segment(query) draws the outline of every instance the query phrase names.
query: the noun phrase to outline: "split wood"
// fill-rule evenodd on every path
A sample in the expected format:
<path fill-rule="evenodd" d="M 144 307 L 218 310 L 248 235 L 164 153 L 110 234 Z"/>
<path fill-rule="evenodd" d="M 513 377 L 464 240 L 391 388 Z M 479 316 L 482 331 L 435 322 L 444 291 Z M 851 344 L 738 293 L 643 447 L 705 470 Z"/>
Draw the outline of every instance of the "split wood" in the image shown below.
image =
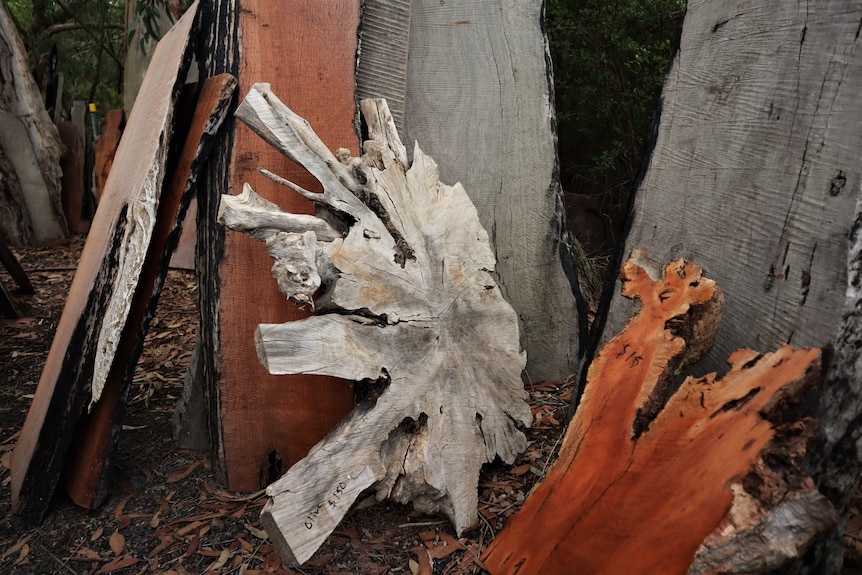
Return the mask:
<path fill-rule="evenodd" d="M 663 278 L 653 270 L 644 253 L 636 250 L 620 272 L 624 296 L 641 300 L 642 308 L 624 330 L 606 344 L 590 367 L 582 401 L 565 437 L 558 461 L 482 558 L 493 575 L 556 573 L 651 574 L 768 573 L 799 556 L 812 541 L 837 523 L 837 514 L 804 471 L 805 446 L 815 427 L 807 394 L 822 380 L 820 349 L 794 349 L 785 345 L 772 354 L 741 349 L 730 356 L 731 371 L 722 377 L 687 378 L 677 390 L 673 383 L 675 372 L 704 356 L 714 341 L 723 299 L 713 281 L 704 277 L 699 266 L 680 260 L 665 266 Z"/>

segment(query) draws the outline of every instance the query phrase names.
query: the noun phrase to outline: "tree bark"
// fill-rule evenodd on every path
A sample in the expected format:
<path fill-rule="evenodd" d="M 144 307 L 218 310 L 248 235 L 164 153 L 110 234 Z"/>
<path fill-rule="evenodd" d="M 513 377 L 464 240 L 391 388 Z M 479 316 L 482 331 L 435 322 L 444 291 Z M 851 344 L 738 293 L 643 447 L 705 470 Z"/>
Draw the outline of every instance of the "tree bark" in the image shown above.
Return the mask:
<path fill-rule="evenodd" d="M 57 130 L 44 107 L 40 93 L 30 72 L 26 52 L 4 3 L 0 8 L 0 77 L 4 78 L 0 86 L 0 231 L 10 245 L 20 246 L 46 242 L 66 237 L 68 232 L 61 204 L 61 181 L 60 158 L 63 152 L 63 146 Z"/>
<path fill-rule="evenodd" d="M 235 114 L 265 140 L 309 170 L 323 184 L 323 194 L 308 192 L 284 180 L 285 184 L 343 219 L 334 225 L 322 218 L 285 213 L 247 187 L 239 197 L 223 196 L 221 222 L 265 242 L 275 262 L 272 271 L 284 296 L 318 310 L 318 316 L 283 324 L 259 326 L 255 336 L 259 357 L 271 373 L 315 373 L 355 380 L 377 380 L 384 388 L 356 409 L 303 459 L 267 490 L 271 498 L 261 517 L 286 561 L 303 563 L 333 530 L 360 492 L 374 485 L 378 499 L 390 497 L 429 513 L 444 512 L 460 533 L 477 521 L 477 483 L 481 466 L 498 456 L 510 464 L 527 443 L 518 426 L 527 427 L 531 419 L 520 376 L 526 359 L 519 346 L 517 317 L 491 278 L 495 264 L 489 240 L 462 186 L 446 186 L 438 180 L 437 165 L 416 146 L 410 166 L 385 100 L 365 100 L 361 106 L 369 131 L 362 158 L 352 158 L 344 148 L 333 157 L 305 121 L 282 104 L 265 84 L 254 86 Z M 344 238 L 337 229 L 348 226 Z"/>

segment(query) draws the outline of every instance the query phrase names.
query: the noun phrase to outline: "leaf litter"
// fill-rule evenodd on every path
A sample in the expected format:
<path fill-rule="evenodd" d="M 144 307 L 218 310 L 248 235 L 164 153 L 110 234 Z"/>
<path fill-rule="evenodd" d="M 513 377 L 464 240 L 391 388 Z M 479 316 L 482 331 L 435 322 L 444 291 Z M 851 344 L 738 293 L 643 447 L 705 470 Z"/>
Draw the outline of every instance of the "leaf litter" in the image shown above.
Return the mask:
<path fill-rule="evenodd" d="M 67 242 L 15 251 L 37 291 L 31 296 L 12 291 L 23 317 L 15 320 L 0 319 L 0 373 L 7 374 L 0 384 L 0 572 L 20 575 L 58 573 L 97 575 L 111 573 L 122 575 L 266 574 L 287 575 L 392 574 L 450 575 L 486 573 L 481 562 L 482 552 L 515 512 L 555 458 L 564 430 L 568 406 L 576 386 L 573 376 L 560 381 L 530 383 L 526 386 L 534 422 L 528 433 L 528 446 L 511 467 L 498 462 L 484 466 L 479 483 L 479 521 L 473 529 L 458 538 L 447 521 L 392 502 L 375 503 L 373 496 L 362 497 L 316 553 L 303 567 L 286 568 L 259 521 L 259 514 L 267 499 L 263 490 L 253 493 L 232 493 L 221 489 L 218 475 L 207 454 L 177 449 L 172 442 L 171 416 L 181 390 L 195 340 L 197 316 L 195 279 L 193 273 L 170 270 L 133 381 L 113 476 L 113 489 L 109 501 L 94 512 L 77 507 L 59 492 L 41 526 L 27 526 L 10 512 L 9 457 L 27 412 L 85 240 L 80 236 Z M 850 564 L 862 565 L 862 496 L 856 497 L 845 537 L 846 556 Z M 15 285 L 0 267 L 0 282 Z"/>

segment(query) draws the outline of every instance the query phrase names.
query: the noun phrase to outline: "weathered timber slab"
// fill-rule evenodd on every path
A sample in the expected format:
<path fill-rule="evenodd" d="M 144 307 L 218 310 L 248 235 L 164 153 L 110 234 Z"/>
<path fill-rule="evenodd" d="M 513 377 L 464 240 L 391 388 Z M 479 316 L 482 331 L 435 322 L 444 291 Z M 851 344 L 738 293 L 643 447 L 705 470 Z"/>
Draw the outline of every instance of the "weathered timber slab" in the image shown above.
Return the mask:
<path fill-rule="evenodd" d="M 578 572 L 612 574 L 769 573 L 801 554 L 816 536 L 836 525 L 836 512 L 805 473 L 806 444 L 816 426 L 806 401 L 822 380 L 820 350 L 783 347 L 770 354 L 740 349 L 728 359 L 732 369 L 723 376 L 688 377 L 675 391 L 672 381 L 677 369 L 707 353 L 715 337 L 723 298 L 712 280 L 703 277 L 700 267 L 682 260 L 666 265 L 663 277 L 649 277 L 643 254 L 635 253 L 620 272 L 624 296 L 640 300 L 642 307 L 621 332 L 605 345 L 592 363 L 582 401 L 567 431 L 559 458 L 482 558 L 492 574 L 567 573 L 575 565 Z"/>
<path fill-rule="evenodd" d="M 238 124 L 226 146 L 218 151 L 221 172 L 204 188 L 209 197 L 198 199 L 201 210 L 198 250 L 203 261 L 199 263 L 200 290 L 203 295 L 201 357 L 206 374 L 201 385 L 208 402 L 215 466 L 225 474 L 228 489 L 253 492 L 277 478 L 331 430 L 355 406 L 353 384 L 330 377 L 308 375 L 272 376 L 259 363 L 254 345 L 254 332 L 259 323 L 277 323 L 309 316 L 309 312 L 285 300 L 273 282 L 262 281 L 272 264 L 265 250 L 243 234 L 225 234 L 222 226 L 216 223 L 216 210 L 221 194 L 238 192 L 248 181 L 260 195 L 292 212 L 310 214 L 314 204 L 263 177 L 256 169 L 262 165 L 307 188 L 318 189 L 314 177 L 270 147 L 242 124 Z M 242 95 L 256 82 L 270 79 L 292 108 L 314 123 L 322 139 L 331 147 L 342 145 L 357 153 L 359 143 L 354 127 L 356 109 L 354 90 L 360 0 L 325 0 L 312 3 L 251 0 L 237 3 L 205 7 L 220 11 L 212 27 L 213 47 L 205 58 L 234 68 Z M 290 23 L 291 33 L 284 32 L 285 23 Z"/>
<path fill-rule="evenodd" d="M 76 504 L 90 508 L 100 505 L 108 495 L 111 464 L 120 435 L 126 400 L 138 358 L 165 279 L 171 254 L 177 242 L 194 187 L 221 123 L 226 115 L 237 82 L 232 76 L 225 74 L 202 82 L 187 134 L 174 134 L 172 145 L 181 149 L 176 167 L 168 175 L 164 188 L 160 194 L 155 226 L 125 326 L 102 395 L 91 411 L 83 416 L 77 427 L 75 438 L 68 453 L 64 473 L 64 488 Z"/>
<path fill-rule="evenodd" d="M 837 575 L 847 571 L 842 569 L 844 554 L 844 527 L 849 516 L 853 499 L 859 488 L 859 480 L 862 469 L 862 396 L 859 392 L 859 383 L 862 379 L 862 318 L 862 275 L 862 194 L 857 200 L 855 218 L 848 237 L 847 280 L 841 321 L 837 330 L 832 356 L 823 391 L 819 395 L 817 418 L 820 424 L 808 450 L 808 465 L 817 486 L 829 499 L 842 517 L 838 525 L 799 561 L 792 568 L 782 571 L 787 575 Z"/>
<path fill-rule="evenodd" d="M 694 3 L 687 8 L 678 53 L 665 80 L 655 143 L 634 200 L 631 228 L 623 254 L 634 248 L 646 248 L 657 260 L 689 259 L 706 268 L 728 296 L 724 326 L 704 367 L 721 370 L 726 357 L 738 348 L 773 349 L 782 344 L 823 347 L 833 340 L 841 317 L 846 276 L 847 234 L 851 227 L 862 180 L 862 168 L 856 150 L 862 149 L 861 111 L 862 53 L 858 48 L 862 4 L 849 0 L 822 1 L 804 11 L 791 4 L 746 0 L 741 3 Z M 615 291 L 604 339 L 621 330 L 633 307 Z"/>
<path fill-rule="evenodd" d="M 576 370 L 579 357 L 579 324 L 586 328 L 588 318 L 577 310 L 577 282 L 568 243 L 563 198 L 558 177 L 551 69 L 543 27 L 543 0 L 499 0 L 476 2 L 461 0 L 411 0 L 404 142 L 422 141 L 423 149 L 439 163 L 442 181 L 462 183 L 476 207 L 482 224 L 489 233 L 498 265 L 495 278 L 520 318 L 522 346 L 528 353 L 527 374 L 532 381 L 560 379 Z"/>
<path fill-rule="evenodd" d="M 337 525 L 361 491 L 373 485 L 378 499 L 389 498 L 449 516 L 459 534 L 477 521 L 477 483 L 481 466 L 497 457 L 510 463 L 527 444 L 521 429 L 532 422 L 520 375 L 527 359 L 520 349 L 517 317 L 493 280 L 495 262 L 489 239 L 463 186 L 440 183 L 435 162 L 416 145 L 410 164 L 384 99 L 360 102 L 369 135 L 362 158 L 354 158 L 343 148 L 334 157 L 305 121 L 280 102 L 265 83 L 254 86 L 235 114 L 264 139 L 307 169 L 323 185 L 323 193 L 313 193 L 275 175 L 271 176 L 322 206 L 329 218 L 339 214 L 345 234 L 335 234 L 324 219 L 313 217 L 306 231 L 299 230 L 299 218 L 257 198 L 249 185 L 239 197 L 223 196 L 222 222 L 264 241 L 275 262 L 271 270 L 282 293 L 291 300 L 309 304 L 319 314 L 299 321 L 259 325 L 255 339 L 260 358 L 272 374 L 309 373 L 376 381 L 379 388 L 267 491 L 271 498 L 262 512 L 262 522 L 286 561 L 300 563 L 308 559 Z"/>
<path fill-rule="evenodd" d="M 195 2 L 179 22 L 159 43 L 138 105 L 129 118 L 128 132 L 136 137 L 122 140 L 90 231 L 40 380 L 12 459 L 12 488 L 13 510 L 29 520 L 38 521 L 43 516 L 58 481 L 75 426 L 87 407 L 97 401 L 111 366 L 148 248 L 155 222 L 158 197 L 163 182 L 174 107 L 192 56 L 189 40 L 197 9 Z"/>

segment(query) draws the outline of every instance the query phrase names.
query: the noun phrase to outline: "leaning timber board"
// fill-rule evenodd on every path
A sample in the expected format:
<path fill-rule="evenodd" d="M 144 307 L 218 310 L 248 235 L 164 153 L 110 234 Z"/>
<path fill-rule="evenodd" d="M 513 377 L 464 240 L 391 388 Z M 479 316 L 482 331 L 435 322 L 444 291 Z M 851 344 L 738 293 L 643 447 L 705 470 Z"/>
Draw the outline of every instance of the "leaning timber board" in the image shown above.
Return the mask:
<path fill-rule="evenodd" d="M 98 209 L 93 221 L 45 366 L 12 459 L 12 488 L 13 510 L 29 520 L 38 521 L 44 515 L 59 477 L 74 427 L 92 399 L 92 392 L 107 375 L 140 273 L 154 224 L 159 192 L 162 186 L 173 119 L 173 110 L 192 57 L 190 38 L 197 11 L 196 2 L 159 43 L 137 105 L 130 117 L 126 133 L 135 136 L 122 139 Z"/>
<path fill-rule="evenodd" d="M 678 52 L 664 84 L 656 141 L 634 200 L 633 217 L 623 257 L 633 248 L 645 248 L 653 259 L 668 261 L 682 257 L 699 263 L 729 296 L 721 331 L 703 369 L 724 370 L 724 358 L 739 347 L 770 350 L 785 342 L 801 346 L 824 346 L 835 338 L 845 298 L 847 237 L 852 225 L 862 174 L 858 151 L 862 148 L 862 52 L 858 48 L 862 4 L 848 0 L 820 1 L 801 10 L 795 4 L 746 1 L 740 3 L 700 2 L 688 4 Z M 631 305 L 614 291 L 605 338 L 620 330 L 631 312 Z"/>
<path fill-rule="evenodd" d="M 565 270 L 568 263 L 562 196 L 557 174 L 553 110 L 549 61 L 542 27 L 542 0 L 499 0 L 484 2 L 461 0 L 415 0 L 411 2 L 405 114 L 406 143 L 409 152 L 414 141 L 420 141 L 423 151 L 439 162 L 441 182 L 461 182 L 478 210 L 480 220 L 490 235 L 497 261 L 496 279 L 504 295 L 518 313 L 521 326 L 522 344 L 527 352 L 527 375 L 533 380 L 556 379 L 575 370 L 578 356 L 578 320 L 585 325 L 586 317 L 578 317 L 572 284 Z"/>
<path fill-rule="evenodd" d="M 174 132 L 171 147 L 181 149 L 176 165 L 169 173 L 160 196 L 155 226 L 126 323 L 102 395 L 91 411 L 80 420 L 65 466 L 63 485 L 72 500 L 83 507 L 93 508 L 101 504 L 108 495 L 111 463 L 119 441 L 126 401 L 137 361 L 143 348 L 143 342 L 167 273 L 168 265 L 190 203 L 193 189 L 226 114 L 237 82 L 229 73 L 203 80 L 199 94 L 188 98 L 195 108 L 177 121 L 185 124 L 191 115 L 190 129 Z M 187 83 L 185 91 L 196 92 L 196 87 Z M 177 115 L 182 114 L 178 106 Z"/>
<path fill-rule="evenodd" d="M 270 273 L 271 259 L 263 246 L 240 233 L 225 234 L 224 253 L 218 272 L 219 290 L 217 318 L 220 341 L 215 360 L 220 367 L 217 382 L 215 425 L 220 436 L 220 458 L 230 490 L 255 490 L 274 480 L 299 459 L 353 408 L 353 387 L 346 381 L 316 375 L 273 376 L 259 363 L 253 337 L 259 323 L 281 323 L 310 315 L 281 296 Z M 256 0 L 243 3 L 239 19 L 239 93 L 243 97 L 255 82 L 269 82 L 290 107 L 310 121 L 329 148 L 348 147 L 355 156 L 358 152 L 358 139 L 354 129 L 354 68 L 360 0 L 330 0 L 312 3 Z M 229 168 L 230 192 L 239 193 L 246 181 L 265 198 L 292 212 L 313 213 L 313 206 L 309 201 L 258 174 L 257 167 L 264 167 L 308 189 L 320 191 L 315 178 L 274 150 L 243 125 L 236 124 Z"/>

